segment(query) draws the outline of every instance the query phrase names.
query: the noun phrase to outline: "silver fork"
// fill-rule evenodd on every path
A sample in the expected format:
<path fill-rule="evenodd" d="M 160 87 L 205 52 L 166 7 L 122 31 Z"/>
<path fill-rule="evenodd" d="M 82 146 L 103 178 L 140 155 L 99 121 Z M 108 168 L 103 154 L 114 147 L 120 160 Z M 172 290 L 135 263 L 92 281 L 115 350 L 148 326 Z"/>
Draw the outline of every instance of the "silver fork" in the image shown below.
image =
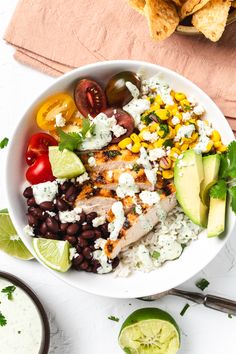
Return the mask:
<path fill-rule="evenodd" d="M 216 310 L 230 314 L 235 315 L 236 315 L 236 301 L 212 295 L 205 295 L 200 293 L 194 292 L 185 291 L 177 289 L 172 289 L 161 293 L 149 296 L 138 298 L 139 300 L 146 301 L 152 301 L 157 300 L 167 295 L 172 295 L 184 298 L 189 300 L 198 304 L 202 304 L 207 307 Z"/>

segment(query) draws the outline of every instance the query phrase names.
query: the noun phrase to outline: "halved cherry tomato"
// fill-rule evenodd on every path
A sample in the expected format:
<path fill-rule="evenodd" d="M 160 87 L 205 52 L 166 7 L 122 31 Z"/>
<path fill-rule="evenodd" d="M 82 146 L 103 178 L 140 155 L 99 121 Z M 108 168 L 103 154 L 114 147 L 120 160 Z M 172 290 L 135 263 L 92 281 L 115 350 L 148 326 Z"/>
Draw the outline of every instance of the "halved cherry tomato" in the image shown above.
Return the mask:
<path fill-rule="evenodd" d="M 42 105 L 39 110 L 37 114 L 37 118 L 36 118 L 38 126 L 43 130 L 55 130 L 56 124 L 56 115 L 62 115 L 66 122 L 69 121 L 72 116 L 76 110 L 76 107 L 73 98 L 69 95 L 65 93 L 60 93 L 55 95 L 48 98 Z"/>
<path fill-rule="evenodd" d="M 55 178 L 52 173 L 51 165 L 47 154 L 42 154 L 44 155 L 39 156 L 32 166 L 30 166 L 26 172 L 26 179 L 32 184 L 36 184 L 55 180 Z"/>
<path fill-rule="evenodd" d="M 48 147 L 51 146 L 57 146 L 58 142 L 51 135 L 44 133 L 37 133 L 32 135 L 29 141 L 25 156 L 26 162 L 28 165 L 32 165 L 38 157 L 42 155 L 43 154 L 48 153 Z"/>
<path fill-rule="evenodd" d="M 123 128 L 127 129 L 127 132 L 121 136 L 119 137 L 115 137 L 112 139 L 112 143 L 117 143 L 123 139 L 128 136 L 130 136 L 133 131 L 135 126 L 133 117 L 126 112 L 121 109 L 113 108 L 109 108 L 103 112 L 110 118 L 113 116 L 114 116 L 116 120 L 118 125 L 122 126 Z"/>
<path fill-rule="evenodd" d="M 88 114 L 94 117 L 104 110 L 105 110 L 107 106 L 105 93 L 98 83 L 94 81 L 86 79 L 83 79 L 78 81 L 75 88 L 74 97 L 77 108 L 84 117 L 88 117 Z"/>

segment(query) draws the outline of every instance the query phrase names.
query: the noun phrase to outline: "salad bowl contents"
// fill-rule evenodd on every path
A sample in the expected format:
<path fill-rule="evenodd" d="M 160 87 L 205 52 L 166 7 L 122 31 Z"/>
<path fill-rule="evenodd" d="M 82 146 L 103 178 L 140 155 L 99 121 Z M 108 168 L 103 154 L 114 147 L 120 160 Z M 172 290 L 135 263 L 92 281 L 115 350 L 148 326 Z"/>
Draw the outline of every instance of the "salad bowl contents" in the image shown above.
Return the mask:
<path fill-rule="evenodd" d="M 116 62 L 109 64 L 101 63 L 101 73 L 93 74 L 93 69 L 67 75 L 69 86 L 58 91 L 57 85 L 53 92 L 44 94 L 32 108 L 27 117 L 28 126 L 27 133 L 27 146 L 23 146 L 26 171 L 23 192 L 27 207 L 21 221 L 24 226 L 24 239 L 39 260 L 51 268 L 62 273 L 69 271 L 66 275 L 61 274 L 61 278 L 86 279 L 112 279 L 112 283 L 123 284 L 127 287 L 130 280 L 136 284 L 138 278 L 149 281 L 154 274 L 165 273 L 173 259 L 177 265 L 189 250 L 197 244 L 217 242 L 217 251 L 225 244 L 223 240 L 206 238 L 206 233 L 210 237 L 221 235 L 225 229 L 226 200 L 227 186 L 231 200 L 231 206 L 235 212 L 235 189 L 233 181 L 235 169 L 232 173 L 234 142 L 227 145 L 233 138 L 222 139 L 218 126 L 213 124 L 203 102 L 195 96 L 192 87 L 187 91 L 182 83 L 172 85 L 168 79 L 173 73 L 148 64 L 145 73 L 140 72 L 141 63 L 131 63 L 127 61 L 116 67 Z M 140 296 L 146 293 L 140 290 L 124 290 L 117 295 Z M 87 290 L 104 294 L 102 290 L 94 290 L 93 285 L 78 286 Z M 160 289 L 170 286 L 163 283 Z M 228 207 L 227 215 L 233 214 Z M 221 119 L 220 112 L 214 107 Z M 104 70 L 106 64 L 109 70 Z"/>

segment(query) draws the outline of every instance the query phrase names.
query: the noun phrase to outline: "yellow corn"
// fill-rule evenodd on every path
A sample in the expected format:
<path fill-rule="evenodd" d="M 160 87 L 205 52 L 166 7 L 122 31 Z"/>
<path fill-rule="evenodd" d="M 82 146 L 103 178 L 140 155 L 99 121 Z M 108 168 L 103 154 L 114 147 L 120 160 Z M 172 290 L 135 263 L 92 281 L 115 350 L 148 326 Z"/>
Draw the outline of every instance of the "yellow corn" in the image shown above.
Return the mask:
<path fill-rule="evenodd" d="M 165 139 L 158 139 L 157 141 L 153 143 L 154 148 L 158 148 L 162 147 L 163 143 L 164 143 Z"/>
<path fill-rule="evenodd" d="M 215 143 L 214 141 L 214 146 L 216 149 L 220 147 L 222 144 L 220 141 L 216 141 Z"/>
<path fill-rule="evenodd" d="M 169 179 L 173 178 L 174 174 L 175 173 L 171 170 L 163 170 L 162 173 L 163 178 L 165 179 Z"/>
<path fill-rule="evenodd" d="M 174 114 L 174 115 L 181 120 L 182 120 L 182 113 L 178 111 Z"/>
<path fill-rule="evenodd" d="M 209 152 L 212 148 L 214 144 L 212 141 L 209 141 L 206 147 L 206 150 L 204 151 L 205 153 Z"/>
<path fill-rule="evenodd" d="M 119 142 L 118 145 L 121 149 L 125 149 L 127 145 L 132 144 L 132 140 L 128 137 L 124 139 Z"/>
<path fill-rule="evenodd" d="M 141 142 L 141 146 L 147 149 L 148 147 L 148 143 L 145 142 Z"/>
<path fill-rule="evenodd" d="M 156 132 L 159 128 L 159 124 L 158 123 L 154 123 L 150 125 L 149 128 L 150 132 Z"/>
<path fill-rule="evenodd" d="M 222 144 L 220 144 L 222 145 L 217 148 L 217 152 L 223 152 L 227 151 L 227 146 L 226 146 Z"/>
<path fill-rule="evenodd" d="M 148 149 L 150 150 L 154 148 L 154 145 L 151 143 L 148 144 Z"/>
<path fill-rule="evenodd" d="M 176 155 L 180 155 L 181 153 L 182 152 L 178 149 L 174 147 L 172 147 L 170 152 L 169 157 L 172 161 L 174 161 L 178 158 L 177 157 Z"/>
<path fill-rule="evenodd" d="M 134 133 L 130 135 L 131 140 L 135 143 L 140 143 L 140 137 L 136 134 Z"/>
<path fill-rule="evenodd" d="M 161 168 L 166 170 L 171 168 L 172 163 L 170 158 L 168 157 L 162 157 L 160 160 L 159 164 Z"/>
<path fill-rule="evenodd" d="M 192 149 L 196 146 L 196 142 L 194 142 L 190 144 L 189 147 L 191 149 Z"/>
<path fill-rule="evenodd" d="M 180 147 L 181 151 L 183 152 L 187 150 L 189 146 L 189 144 L 187 143 L 183 143 Z"/>
<path fill-rule="evenodd" d="M 171 90 L 170 94 L 174 99 L 176 92 L 174 90 Z"/>
<path fill-rule="evenodd" d="M 212 134 L 211 135 L 211 140 L 214 142 L 220 142 L 221 141 L 221 137 L 218 131 L 217 130 L 213 130 Z"/>
<path fill-rule="evenodd" d="M 192 138 L 189 138 L 183 137 L 182 140 L 183 143 L 187 143 L 188 144 L 192 143 Z"/>
<path fill-rule="evenodd" d="M 150 113 L 156 110 L 156 109 L 160 109 L 160 105 L 158 103 L 154 102 L 151 106 L 150 110 L 147 112 Z"/>
<path fill-rule="evenodd" d="M 197 132 L 194 132 L 191 137 L 192 141 L 193 142 L 194 142 L 198 139 L 199 135 Z"/>
<path fill-rule="evenodd" d="M 161 137 L 162 137 L 167 133 L 163 130 L 159 130 L 157 134 Z"/>
<path fill-rule="evenodd" d="M 170 118 L 171 114 L 169 110 L 165 109 L 159 109 L 155 110 L 156 115 L 162 120 L 168 120 L 166 119 Z"/>
<path fill-rule="evenodd" d="M 174 97 L 177 101 L 181 101 L 185 99 L 186 97 L 186 95 L 185 94 L 180 92 L 176 92 Z"/>
<path fill-rule="evenodd" d="M 181 144 L 178 142 L 175 143 L 175 148 L 179 149 L 180 151 L 181 149 Z"/>
<path fill-rule="evenodd" d="M 131 151 L 134 153 L 138 153 L 139 152 L 141 147 L 141 143 L 139 142 L 136 143 L 132 146 Z"/>
<path fill-rule="evenodd" d="M 175 129 L 173 129 L 170 125 L 169 128 L 169 132 L 167 137 L 170 139 L 173 139 L 175 136 Z"/>
<path fill-rule="evenodd" d="M 160 95 L 157 95 L 155 98 L 154 102 L 160 105 L 163 105 L 164 103 Z"/>
<path fill-rule="evenodd" d="M 190 106 L 190 102 L 186 99 L 184 99 L 180 101 L 180 104 L 182 108 L 185 108 L 185 106 Z"/>
<path fill-rule="evenodd" d="M 181 124 L 177 124 L 175 127 L 175 134 L 177 134 L 179 129 L 183 126 Z"/>

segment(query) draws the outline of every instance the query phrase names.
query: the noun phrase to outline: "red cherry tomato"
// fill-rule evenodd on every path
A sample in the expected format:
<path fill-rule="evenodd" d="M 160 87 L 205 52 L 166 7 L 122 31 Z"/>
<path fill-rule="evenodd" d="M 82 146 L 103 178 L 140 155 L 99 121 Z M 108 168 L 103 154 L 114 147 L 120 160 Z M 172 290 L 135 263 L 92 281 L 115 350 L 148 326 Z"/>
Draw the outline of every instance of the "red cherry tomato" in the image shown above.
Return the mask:
<path fill-rule="evenodd" d="M 55 180 L 55 178 L 52 173 L 51 166 L 48 155 L 46 154 L 42 154 L 44 155 L 39 156 L 35 162 L 30 166 L 26 172 L 26 179 L 32 184 L 36 184 Z"/>
<path fill-rule="evenodd" d="M 26 162 L 28 165 L 32 165 L 38 157 L 42 155 L 43 154 L 48 153 L 48 147 L 50 146 L 54 146 L 58 145 L 58 143 L 53 137 L 48 134 L 44 133 L 37 133 L 33 135 L 32 135 L 29 141 L 25 156 Z"/>
<path fill-rule="evenodd" d="M 78 81 L 75 88 L 74 95 L 74 99 L 77 107 L 81 114 L 85 117 L 87 117 L 89 113 L 93 118 L 94 117 L 104 110 L 105 110 L 107 106 L 105 93 L 98 83 L 94 81 L 86 79 L 83 79 Z"/>
<path fill-rule="evenodd" d="M 110 117 L 115 116 L 118 126 L 119 125 L 128 130 L 127 131 L 127 132 L 121 136 L 119 137 L 114 137 L 111 142 L 116 144 L 125 138 L 131 135 L 133 131 L 135 126 L 133 117 L 126 112 L 121 109 L 112 108 L 109 108 L 103 112 L 110 118 Z"/>

